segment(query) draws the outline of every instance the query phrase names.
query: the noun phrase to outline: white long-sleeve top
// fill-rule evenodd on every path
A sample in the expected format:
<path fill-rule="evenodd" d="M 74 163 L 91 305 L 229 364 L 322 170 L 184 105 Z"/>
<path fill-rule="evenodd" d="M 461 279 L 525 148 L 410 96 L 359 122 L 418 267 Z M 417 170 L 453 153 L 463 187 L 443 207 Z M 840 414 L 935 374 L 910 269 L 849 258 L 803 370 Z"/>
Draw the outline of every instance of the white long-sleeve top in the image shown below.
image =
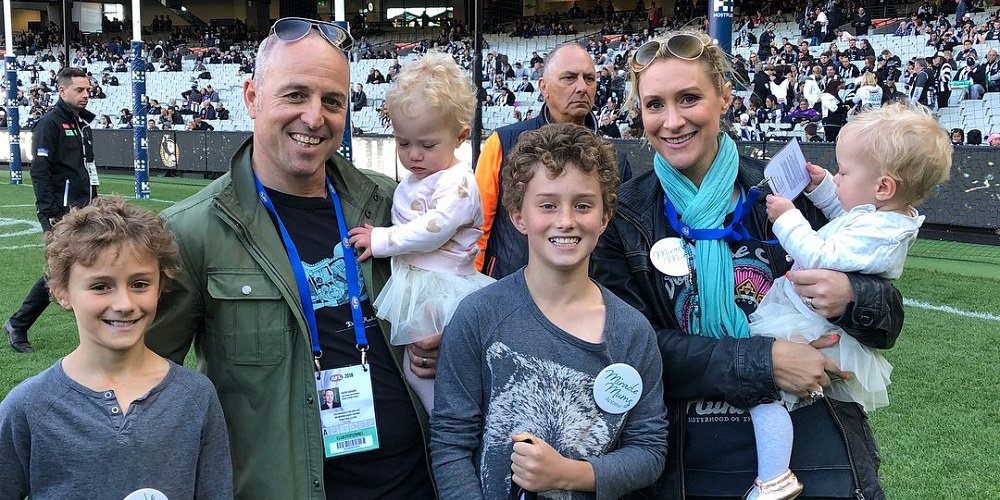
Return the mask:
<path fill-rule="evenodd" d="M 413 175 L 405 177 L 395 190 L 392 211 L 393 226 L 373 228 L 371 235 L 371 249 L 374 257 L 400 256 L 410 264 L 422 269 L 460 275 L 476 274 L 475 259 L 479 249 L 476 243 L 482 235 L 483 213 L 477 185 L 469 163 L 462 162 L 421 179 Z"/>
<path fill-rule="evenodd" d="M 907 252 L 925 218 L 914 209 L 910 209 L 914 215 L 910 216 L 888 211 L 877 211 L 872 204 L 861 205 L 845 212 L 836 196 L 836 191 L 831 175 L 827 174 L 821 185 L 807 196 L 831 221 L 818 230 L 813 230 L 799 210 L 791 210 L 780 216 L 774 223 L 774 231 L 782 246 L 795 261 L 796 269 L 829 269 L 844 272 L 857 272 L 895 279 L 901 275 Z"/>

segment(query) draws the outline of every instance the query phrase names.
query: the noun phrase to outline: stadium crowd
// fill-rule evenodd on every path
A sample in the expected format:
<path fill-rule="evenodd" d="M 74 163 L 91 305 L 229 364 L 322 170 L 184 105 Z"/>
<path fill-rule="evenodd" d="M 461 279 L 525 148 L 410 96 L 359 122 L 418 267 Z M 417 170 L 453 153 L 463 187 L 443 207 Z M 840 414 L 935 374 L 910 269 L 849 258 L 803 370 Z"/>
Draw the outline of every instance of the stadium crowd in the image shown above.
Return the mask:
<path fill-rule="evenodd" d="M 970 12 L 945 13 L 939 5 L 925 3 L 898 19 L 895 37 L 926 37 L 926 55 L 904 61 L 887 48 L 874 46 L 868 34 L 876 27 L 863 2 L 832 0 L 801 5 L 789 1 L 751 2 L 741 7 L 745 14 L 736 19 L 733 36 L 736 100 L 726 116 L 733 138 L 754 141 L 776 137 L 796 136 L 806 140 L 834 140 L 840 128 L 858 111 L 901 99 L 940 110 L 957 106 L 964 100 L 982 100 L 1000 91 L 1000 18 L 995 11 L 977 23 L 971 16 L 983 7 L 974 4 Z M 708 28 L 706 19 L 692 16 L 705 10 L 697 3 L 680 5 L 668 16 L 653 2 L 638 1 L 633 9 L 617 9 L 609 0 L 602 0 L 586 11 L 575 2 L 567 13 L 522 17 L 507 23 L 488 22 L 493 32 L 527 40 L 543 36 L 588 33 L 576 37 L 595 61 L 597 91 L 593 109 L 603 134 L 610 138 L 641 138 L 641 119 L 627 104 L 626 62 L 633 50 L 661 30 L 688 27 Z M 257 40 L 242 23 L 196 30 L 189 26 L 173 26 L 164 15 L 149 26 L 145 54 L 147 71 L 181 71 L 184 56 L 194 47 L 202 46 L 194 63 L 195 86 L 181 95 L 159 95 L 151 88 L 148 117 L 159 128 L 211 129 L 209 122 L 228 119 L 229 111 L 211 85 L 197 84 L 212 77 L 206 64 L 239 64 L 238 74 L 252 74 Z M 464 23 L 442 18 L 437 35 L 410 42 L 371 43 L 365 35 L 381 32 L 362 17 L 351 26 L 357 38 L 354 60 L 375 60 L 363 82 L 352 107 L 355 113 L 371 106 L 378 117 L 369 129 L 355 128 L 355 133 L 391 131 L 381 98 L 404 64 L 434 49 L 450 53 L 463 68 L 471 71 L 473 60 L 471 31 Z M 536 84 L 543 73 L 547 48 L 542 41 L 539 48 L 523 59 L 492 47 L 484 57 L 482 101 L 485 107 L 511 107 L 500 124 L 522 120 L 539 110 L 542 98 Z M 29 107 L 27 127 L 31 127 L 53 103 L 55 72 L 42 63 L 63 62 L 61 33 L 52 22 L 42 29 L 14 34 L 14 49 L 35 58 L 30 64 L 20 60 L 19 70 L 31 72 L 30 82 L 19 82 L 18 105 Z M 99 61 L 104 67 L 100 74 L 91 75 L 92 99 L 104 99 L 106 87 L 127 84 L 118 74 L 130 72 L 131 63 L 126 34 L 114 23 L 106 35 L 74 34 L 71 65 L 86 67 Z M 124 112 L 117 117 L 101 116 L 94 127 L 123 128 L 135 126 L 135 119 Z M 963 139 L 974 144 L 979 136 L 989 139 L 991 130 L 961 129 Z M 776 27 L 796 23 L 800 37 L 777 36 Z M 428 19 L 414 21 L 428 28 Z"/>

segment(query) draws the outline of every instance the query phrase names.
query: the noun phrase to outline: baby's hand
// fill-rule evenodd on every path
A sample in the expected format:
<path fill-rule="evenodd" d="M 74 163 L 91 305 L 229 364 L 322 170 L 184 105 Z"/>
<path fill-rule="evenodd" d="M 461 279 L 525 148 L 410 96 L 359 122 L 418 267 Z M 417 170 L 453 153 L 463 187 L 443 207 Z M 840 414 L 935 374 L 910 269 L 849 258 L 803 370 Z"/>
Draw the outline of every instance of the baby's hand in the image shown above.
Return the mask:
<path fill-rule="evenodd" d="M 371 234 L 374 227 L 366 223 L 365 225 L 351 229 L 348 234 L 349 236 L 349 243 L 353 248 L 361 250 L 362 252 L 358 257 L 358 261 L 361 262 L 372 256 L 371 247 Z"/>
<path fill-rule="evenodd" d="M 807 162 L 806 167 L 810 177 L 811 181 L 805 188 L 805 193 L 810 193 L 818 187 L 826 176 L 826 170 L 819 166 L 814 165 L 811 163 Z"/>
<path fill-rule="evenodd" d="M 772 223 L 783 214 L 795 208 L 791 201 L 779 195 L 771 194 L 766 197 L 766 202 L 768 218 Z"/>

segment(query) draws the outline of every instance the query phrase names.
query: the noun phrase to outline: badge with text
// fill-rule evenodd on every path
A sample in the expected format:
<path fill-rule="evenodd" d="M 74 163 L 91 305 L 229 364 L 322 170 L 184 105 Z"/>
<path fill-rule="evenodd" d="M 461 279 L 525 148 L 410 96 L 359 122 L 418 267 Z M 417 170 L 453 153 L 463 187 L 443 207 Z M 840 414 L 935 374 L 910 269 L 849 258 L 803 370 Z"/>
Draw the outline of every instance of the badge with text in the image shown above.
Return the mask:
<path fill-rule="evenodd" d="M 650 258 L 654 267 L 662 273 L 669 276 L 682 277 L 688 275 L 689 271 L 687 257 L 685 251 L 685 242 L 680 238 L 671 237 L 661 239 L 654 244 L 650 250 Z"/>
<path fill-rule="evenodd" d="M 637 404 L 642 393 L 642 378 L 636 369 L 627 364 L 621 363 L 615 363 L 605 368 L 598 374 L 593 387 L 593 392 L 596 403 L 604 411 L 614 414 L 619 414 L 627 412 Z"/>
<path fill-rule="evenodd" d="M 85 166 L 92 186 L 99 186 L 100 184 L 97 170 L 95 162 L 85 162 Z"/>
<path fill-rule="evenodd" d="M 320 405 L 320 416 L 324 446 L 324 456 L 329 458 L 379 449 L 380 445 L 376 425 L 374 404 L 370 371 L 359 365 L 321 371 L 316 383 Z"/>
<path fill-rule="evenodd" d="M 163 493 L 158 490 L 150 488 L 142 488 L 144 489 L 137 490 L 126 496 L 123 500 L 168 500 L 168 497 Z"/>

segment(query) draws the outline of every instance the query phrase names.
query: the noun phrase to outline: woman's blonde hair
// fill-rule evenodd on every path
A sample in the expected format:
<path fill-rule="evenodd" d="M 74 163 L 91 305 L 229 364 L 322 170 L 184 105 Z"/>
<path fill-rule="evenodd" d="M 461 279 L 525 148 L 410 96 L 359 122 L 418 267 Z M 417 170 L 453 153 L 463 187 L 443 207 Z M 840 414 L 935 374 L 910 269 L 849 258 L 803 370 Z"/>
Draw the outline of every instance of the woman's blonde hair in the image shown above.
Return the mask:
<path fill-rule="evenodd" d="M 476 95 L 474 86 L 468 76 L 450 55 L 440 52 L 430 52 L 421 58 L 402 67 L 385 96 L 385 106 L 392 118 L 413 117 L 415 105 L 420 104 L 436 110 L 449 121 L 443 121 L 441 125 L 448 125 L 459 131 L 470 128 L 476 104 Z"/>
<path fill-rule="evenodd" d="M 697 60 L 702 63 L 708 77 L 716 91 L 722 96 L 726 91 L 726 85 L 734 75 L 733 67 L 729 58 L 725 51 L 708 36 L 702 32 L 690 30 L 668 32 L 665 36 L 655 39 L 660 45 L 651 62 L 637 72 L 633 63 L 629 65 L 631 88 L 627 101 L 631 105 L 635 105 L 637 98 L 637 91 L 642 71 L 655 61 L 678 58 L 667 49 L 667 41 L 674 36 L 683 35 L 697 37 L 705 46 L 704 50 Z M 633 61 L 636 54 L 632 54 Z"/>

